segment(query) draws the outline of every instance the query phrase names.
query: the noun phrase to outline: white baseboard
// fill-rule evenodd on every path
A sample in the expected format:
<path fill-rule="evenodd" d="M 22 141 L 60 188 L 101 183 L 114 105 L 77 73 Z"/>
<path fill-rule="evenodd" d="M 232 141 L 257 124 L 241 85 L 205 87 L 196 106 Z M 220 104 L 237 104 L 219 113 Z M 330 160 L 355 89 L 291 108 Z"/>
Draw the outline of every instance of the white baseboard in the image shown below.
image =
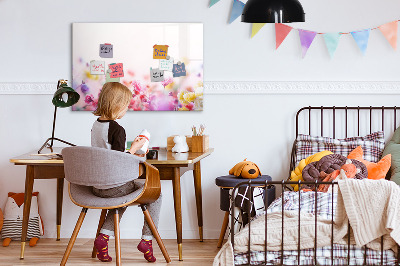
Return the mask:
<path fill-rule="evenodd" d="M 400 94 L 400 81 L 262 81 L 258 82 L 230 81 L 213 81 L 209 82 L 204 82 L 204 93 L 217 95 L 220 94 Z M 0 95 L 27 94 L 46 94 L 53 95 L 57 83 L 45 82 L 39 82 L 37 83 L 0 83 Z"/>

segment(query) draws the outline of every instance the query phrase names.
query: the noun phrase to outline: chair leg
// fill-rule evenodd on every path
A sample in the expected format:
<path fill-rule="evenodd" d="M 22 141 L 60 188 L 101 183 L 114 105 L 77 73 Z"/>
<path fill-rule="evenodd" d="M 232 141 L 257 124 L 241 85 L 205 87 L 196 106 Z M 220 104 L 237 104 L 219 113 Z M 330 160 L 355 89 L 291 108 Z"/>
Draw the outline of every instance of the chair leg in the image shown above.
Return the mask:
<path fill-rule="evenodd" d="M 65 265 L 67 261 L 73 247 L 73 246 L 78 234 L 84 219 L 87 212 L 87 208 L 82 208 L 82 210 L 75 227 L 69 242 L 63 257 L 61 262 L 60 265 L 63 266 Z"/>
<path fill-rule="evenodd" d="M 152 219 L 150 214 L 145 205 L 140 205 L 144 214 L 146 222 L 147 222 L 151 230 L 153 235 L 155 238 L 164 257 L 167 263 L 170 263 L 171 261 L 171 260 L 167 251 L 164 245 L 156 227 Z"/>
<path fill-rule="evenodd" d="M 107 209 L 102 209 L 102 211 L 100 217 L 97 231 L 96 236 L 95 240 L 97 238 L 103 225 L 105 221 L 105 218 L 107 213 Z M 97 251 L 94 245 L 93 244 L 92 257 L 92 258 L 96 258 Z"/>
<path fill-rule="evenodd" d="M 228 224 L 229 220 L 229 211 L 226 211 L 225 214 L 223 222 L 221 229 L 219 240 L 217 246 L 217 248 L 221 248 L 223 240 L 224 240 L 224 238 Z"/>
<path fill-rule="evenodd" d="M 119 218 L 119 214 L 118 209 L 115 209 L 114 220 L 114 225 L 115 243 L 116 261 L 116 265 L 119 266 L 121 265 L 121 254 L 120 239 L 120 235 Z"/>

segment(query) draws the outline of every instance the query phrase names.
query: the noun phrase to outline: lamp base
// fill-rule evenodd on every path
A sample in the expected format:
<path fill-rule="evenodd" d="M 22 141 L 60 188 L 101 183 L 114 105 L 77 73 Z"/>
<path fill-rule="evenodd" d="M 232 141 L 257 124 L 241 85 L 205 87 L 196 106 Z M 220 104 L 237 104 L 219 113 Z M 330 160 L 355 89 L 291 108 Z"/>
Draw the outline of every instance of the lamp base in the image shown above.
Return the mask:
<path fill-rule="evenodd" d="M 63 143 L 67 144 L 71 146 L 76 146 L 76 145 L 60 139 L 58 138 L 50 137 L 52 138 L 48 138 L 38 151 L 38 153 L 39 155 L 44 148 L 49 148 L 53 153 L 53 147 L 52 147 L 54 139 L 55 140 L 56 140 Z M 51 144 L 48 143 L 51 141 Z"/>

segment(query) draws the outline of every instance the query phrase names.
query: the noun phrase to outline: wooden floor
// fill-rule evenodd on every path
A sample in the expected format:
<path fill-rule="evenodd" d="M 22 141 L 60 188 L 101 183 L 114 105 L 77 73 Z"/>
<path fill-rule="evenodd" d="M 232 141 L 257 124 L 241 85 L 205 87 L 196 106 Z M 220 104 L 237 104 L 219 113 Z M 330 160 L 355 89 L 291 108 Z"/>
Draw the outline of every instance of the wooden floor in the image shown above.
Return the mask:
<path fill-rule="evenodd" d="M 178 252 L 176 240 L 163 240 L 165 244 L 172 261 L 170 264 L 166 263 L 156 242 L 154 241 L 153 246 L 157 260 L 155 264 L 150 264 L 143 258 L 143 254 L 136 249 L 136 247 L 140 240 L 121 240 L 122 254 L 122 265 L 170 265 L 168 266 L 177 265 L 212 265 L 213 259 L 219 250 L 216 248 L 217 244 L 217 240 L 204 240 L 204 242 L 199 242 L 199 240 L 183 240 L 183 261 L 178 261 Z M 9 247 L 4 247 L 0 246 L 0 265 L 59 265 L 68 243 L 69 239 L 63 239 L 60 241 L 55 241 L 55 239 L 40 239 L 36 247 L 29 247 L 27 244 L 24 261 L 19 259 L 20 249 L 20 242 L 12 241 Z M 89 239 L 77 239 L 68 261 L 67 265 L 115 265 L 114 259 L 114 246 L 113 239 L 110 240 L 109 254 L 113 257 L 113 263 L 103 263 L 96 259 L 91 258 L 91 253 L 93 245 L 93 240 Z"/>

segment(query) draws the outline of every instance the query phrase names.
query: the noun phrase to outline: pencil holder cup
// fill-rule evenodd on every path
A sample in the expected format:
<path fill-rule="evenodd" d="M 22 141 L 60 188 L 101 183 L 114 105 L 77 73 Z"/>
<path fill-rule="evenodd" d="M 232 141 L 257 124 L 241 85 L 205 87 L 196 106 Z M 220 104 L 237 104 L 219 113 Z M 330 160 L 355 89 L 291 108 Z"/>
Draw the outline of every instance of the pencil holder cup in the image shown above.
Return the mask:
<path fill-rule="evenodd" d="M 209 148 L 209 135 L 203 135 L 201 136 L 192 136 L 192 152 L 204 152 L 208 150 Z"/>

